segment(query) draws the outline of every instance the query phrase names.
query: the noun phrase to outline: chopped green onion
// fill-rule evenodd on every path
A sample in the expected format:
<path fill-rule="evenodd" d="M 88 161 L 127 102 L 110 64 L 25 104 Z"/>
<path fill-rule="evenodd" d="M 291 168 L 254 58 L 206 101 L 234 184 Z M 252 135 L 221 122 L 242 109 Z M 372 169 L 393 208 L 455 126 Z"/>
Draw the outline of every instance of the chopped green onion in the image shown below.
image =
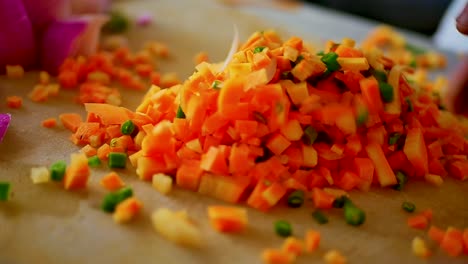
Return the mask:
<path fill-rule="evenodd" d="M 282 237 L 287 237 L 291 235 L 292 235 L 292 228 L 290 224 L 287 221 L 283 220 L 279 220 L 275 222 L 274 227 L 276 234 Z"/>
<path fill-rule="evenodd" d="M 258 122 L 262 123 L 263 124 L 267 124 L 267 120 L 266 119 L 263 115 L 262 113 L 255 111 L 254 110 L 253 115 L 254 119 Z"/>
<path fill-rule="evenodd" d="M 51 180 L 56 181 L 62 181 L 63 178 L 65 174 L 66 168 L 67 164 L 66 166 L 66 162 L 61 160 L 54 163 L 50 166 L 50 176 Z"/>
<path fill-rule="evenodd" d="M 324 51 L 320 51 L 316 53 L 316 55 L 321 56 L 325 55 Z"/>
<path fill-rule="evenodd" d="M 0 182 L 0 201 L 7 201 L 9 199 L 11 191 L 11 183 L 7 182 Z"/>
<path fill-rule="evenodd" d="M 126 166 L 127 155 L 125 153 L 117 152 L 110 152 L 108 156 L 108 166 L 111 168 L 125 168 Z"/>
<path fill-rule="evenodd" d="M 344 205 L 347 198 L 347 197 L 343 195 L 344 196 L 337 197 L 333 202 L 332 206 L 335 208 L 343 208 Z"/>
<path fill-rule="evenodd" d="M 427 51 L 423 48 L 407 43 L 405 47 L 406 49 L 415 55 L 420 55 L 426 53 Z"/>
<path fill-rule="evenodd" d="M 253 51 L 254 55 L 256 53 L 259 53 L 263 51 L 266 47 L 262 46 L 258 46 L 260 47 L 255 47 Z"/>
<path fill-rule="evenodd" d="M 128 28 L 129 24 L 127 17 L 125 17 L 122 13 L 118 12 L 111 12 L 109 21 L 103 25 L 102 30 L 105 33 L 113 34 L 117 33 L 121 33 L 125 32 Z"/>
<path fill-rule="evenodd" d="M 128 135 L 132 134 L 135 128 L 135 124 L 130 120 L 126 120 L 121 126 L 121 133 L 124 135 Z"/>
<path fill-rule="evenodd" d="M 389 103 L 393 101 L 394 97 L 393 91 L 393 87 L 389 84 L 385 82 L 379 82 L 379 86 L 381 97 L 384 102 Z"/>
<path fill-rule="evenodd" d="M 213 89 L 220 89 L 221 81 L 219 80 L 214 80 L 211 86 Z"/>
<path fill-rule="evenodd" d="M 176 118 L 185 119 L 186 117 L 186 116 L 182 109 L 180 105 L 179 106 L 177 110 L 176 117 Z"/>
<path fill-rule="evenodd" d="M 413 112 L 414 110 L 414 108 L 411 100 L 407 97 L 406 99 L 405 97 L 405 101 L 408 105 L 408 112 Z"/>
<path fill-rule="evenodd" d="M 304 129 L 303 140 L 306 145 L 311 145 L 314 143 L 318 136 L 318 132 L 311 126 L 308 126 Z"/>
<path fill-rule="evenodd" d="M 105 196 L 101 204 L 101 208 L 103 211 L 111 213 L 114 212 L 117 205 L 126 199 L 132 196 L 133 196 L 133 192 L 131 188 L 129 187 L 125 187 L 115 192 L 109 193 Z"/>
<path fill-rule="evenodd" d="M 97 155 L 93 156 L 88 158 L 88 165 L 91 167 L 97 167 L 101 165 L 101 161 Z"/>
<path fill-rule="evenodd" d="M 371 74 L 375 77 L 378 82 L 387 82 L 387 73 L 384 71 L 373 69 L 371 70 Z"/>
<path fill-rule="evenodd" d="M 339 70 L 341 67 L 339 63 L 337 61 L 338 55 L 334 52 L 328 52 L 328 53 L 322 56 L 321 61 L 326 65 L 327 69 L 327 71 L 331 72 Z"/>
<path fill-rule="evenodd" d="M 366 216 L 364 211 L 359 208 L 355 206 L 349 198 L 346 198 L 344 205 L 344 213 L 345 221 L 349 224 L 354 226 L 358 226 L 364 223 L 365 221 Z"/>
<path fill-rule="evenodd" d="M 400 191 L 402 190 L 408 179 L 406 175 L 403 173 L 399 171 L 395 174 L 397 181 L 397 183 L 394 187 L 393 185 L 393 189 Z"/>
<path fill-rule="evenodd" d="M 402 203 L 402 209 L 406 211 L 407 212 L 411 213 L 415 211 L 416 207 L 413 203 L 409 202 L 406 202 L 406 201 Z"/>
<path fill-rule="evenodd" d="M 293 63 L 296 65 L 301 62 L 304 58 L 303 55 L 298 55 L 298 56 L 295 62 Z"/>
<path fill-rule="evenodd" d="M 417 67 L 417 63 L 415 59 L 414 59 L 410 61 L 409 66 L 413 68 L 416 68 Z"/>
<path fill-rule="evenodd" d="M 358 126 L 362 126 L 363 125 L 367 122 L 369 113 L 368 112 L 367 110 L 362 110 L 364 111 L 359 111 L 357 116 L 356 118 L 356 122 Z"/>
<path fill-rule="evenodd" d="M 388 140 L 388 144 L 391 145 L 395 145 L 398 141 L 400 139 L 401 135 L 400 133 L 395 133 L 391 134 Z"/>
<path fill-rule="evenodd" d="M 328 223 L 328 219 L 326 215 L 321 211 L 320 210 L 316 210 L 312 213 L 312 217 L 316 220 L 316 222 L 320 224 L 324 224 Z"/>
<path fill-rule="evenodd" d="M 289 207 L 296 208 L 301 207 L 304 202 L 304 192 L 300 190 L 297 190 L 293 192 L 288 196 L 287 203 Z"/>
<path fill-rule="evenodd" d="M 291 79 L 292 77 L 292 75 L 290 71 L 284 71 L 286 72 L 282 72 L 280 76 L 280 77 L 282 80 Z"/>

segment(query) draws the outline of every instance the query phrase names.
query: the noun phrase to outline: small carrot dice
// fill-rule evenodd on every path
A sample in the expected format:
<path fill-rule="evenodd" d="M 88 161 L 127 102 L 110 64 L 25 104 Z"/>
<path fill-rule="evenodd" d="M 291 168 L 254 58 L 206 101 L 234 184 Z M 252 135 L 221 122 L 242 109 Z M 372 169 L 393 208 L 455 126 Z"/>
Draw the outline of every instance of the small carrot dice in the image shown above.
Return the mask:
<path fill-rule="evenodd" d="M 140 211 L 142 209 L 143 205 L 138 199 L 134 197 L 130 197 L 118 204 L 113 215 L 113 218 L 115 222 L 120 223 L 124 223 L 128 222 L 134 218 Z"/>
<path fill-rule="evenodd" d="M 296 258 L 296 257 L 293 253 L 287 252 L 277 249 L 264 249 L 262 253 L 261 257 L 264 263 L 269 264 L 290 264 L 294 262 Z"/>
<path fill-rule="evenodd" d="M 110 191 L 114 191 L 119 189 L 125 186 L 125 184 L 116 172 L 110 172 L 110 173 L 106 175 L 101 179 L 100 184 L 105 188 Z"/>

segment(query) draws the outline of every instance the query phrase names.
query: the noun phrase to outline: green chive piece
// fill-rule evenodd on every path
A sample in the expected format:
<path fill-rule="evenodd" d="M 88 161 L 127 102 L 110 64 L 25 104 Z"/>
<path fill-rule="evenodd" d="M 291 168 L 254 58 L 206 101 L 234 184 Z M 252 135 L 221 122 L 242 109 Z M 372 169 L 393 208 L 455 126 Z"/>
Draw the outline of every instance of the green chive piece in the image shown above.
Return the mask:
<path fill-rule="evenodd" d="M 66 162 L 61 160 L 54 163 L 50 166 L 50 176 L 51 180 L 56 181 L 62 181 L 63 178 L 65 174 L 66 168 L 67 164 L 66 166 Z"/>
<path fill-rule="evenodd" d="M 263 124 L 267 124 L 267 120 L 266 119 L 263 115 L 262 113 L 255 111 L 253 113 L 253 117 L 256 121 L 261 123 Z"/>
<path fill-rule="evenodd" d="M 406 201 L 402 203 L 402 209 L 406 211 L 407 212 L 411 213 L 415 211 L 416 207 L 413 203 L 409 202 L 406 202 Z"/>
<path fill-rule="evenodd" d="M 419 47 L 412 44 L 407 43 L 405 47 L 406 49 L 415 55 L 419 55 L 423 54 L 427 52 L 424 48 Z"/>
<path fill-rule="evenodd" d="M 387 73 L 384 71 L 373 69 L 371 70 L 371 74 L 375 77 L 378 82 L 387 82 Z"/>
<path fill-rule="evenodd" d="M 405 101 L 408 105 L 408 112 L 413 112 L 414 110 L 414 108 L 411 100 L 407 97 L 406 99 L 405 97 Z"/>
<path fill-rule="evenodd" d="M 297 190 L 293 192 L 288 196 L 287 203 L 289 207 L 296 208 L 301 207 L 304 202 L 304 191 L 300 190 Z"/>
<path fill-rule="evenodd" d="M 0 182 L 0 201 L 8 201 L 10 197 L 11 189 L 11 183 L 7 182 Z"/>
<path fill-rule="evenodd" d="M 393 93 L 393 88 L 390 84 L 383 82 L 379 82 L 379 86 L 381 97 L 384 102 L 389 103 L 393 101 L 394 94 Z"/>
<path fill-rule="evenodd" d="M 314 143 L 318 136 L 318 132 L 311 126 L 308 126 L 304 129 L 303 140 L 306 145 L 311 145 Z"/>
<path fill-rule="evenodd" d="M 402 190 L 408 180 L 408 177 L 403 173 L 399 171 L 395 174 L 397 181 L 397 183 L 394 187 L 393 185 L 393 189 L 400 191 Z"/>
<path fill-rule="evenodd" d="M 388 140 L 388 144 L 391 145 L 395 145 L 398 141 L 400 139 L 401 135 L 400 133 L 395 133 L 391 134 Z"/>
<path fill-rule="evenodd" d="M 366 218 L 365 212 L 353 204 L 351 200 L 347 197 L 344 204 L 344 213 L 345 221 L 349 224 L 354 226 L 358 226 L 364 223 Z"/>
<path fill-rule="evenodd" d="M 220 84 L 221 86 L 221 81 L 219 80 L 214 80 L 211 86 L 213 89 L 219 89 L 221 88 Z"/>
<path fill-rule="evenodd" d="M 108 166 L 111 168 L 125 168 L 126 166 L 127 155 L 125 153 L 117 152 L 110 152 L 108 156 Z"/>
<path fill-rule="evenodd" d="M 176 118 L 185 119 L 186 117 L 186 116 L 182 109 L 180 105 L 179 106 L 177 110 L 176 117 Z"/>
<path fill-rule="evenodd" d="M 101 161 L 97 155 L 93 156 L 88 158 L 88 165 L 91 167 L 99 167 L 101 165 Z"/>
<path fill-rule="evenodd" d="M 122 13 L 118 12 L 111 12 L 109 21 L 103 25 L 102 30 L 105 33 L 113 34 L 118 33 L 122 33 L 126 31 L 128 29 L 129 25 L 128 19 Z"/>
<path fill-rule="evenodd" d="M 363 125 L 367 122 L 369 114 L 367 110 L 361 110 L 363 111 L 359 111 L 357 116 L 356 118 L 356 122 L 358 126 L 362 126 Z"/>
<path fill-rule="evenodd" d="M 135 124 L 130 120 L 126 120 L 121 126 L 121 133 L 124 135 L 128 135 L 132 134 L 135 128 Z"/>
<path fill-rule="evenodd" d="M 301 62 L 304 58 L 303 55 L 298 55 L 298 57 L 297 57 L 295 62 L 293 63 L 296 65 Z"/>
<path fill-rule="evenodd" d="M 263 51 L 266 47 L 262 46 L 258 46 L 260 47 L 255 47 L 253 51 L 254 55 L 256 53 L 259 53 Z"/>
<path fill-rule="evenodd" d="M 321 224 L 325 224 L 329 222 L 328 218 L 323 212 L 319 210 L 315 210 L 312 214 L 312 216 L 317 223 L 323 225 Z"/>
<path fill-rule="evenodd" d="M 133 196 L 133 192 L 131 188 L 130 187 L 126 187 L 114 192 L 108 193 L 104 198 L 101 204 L 101 209 L 106 212 L 110 213 L 114 212 L 117 205 L 126 199 L 132 196 Z"/>
<path fill-rule="evenodd" d="M 286 72 L 282 72 L 280 76 L 281 79 L 284 80 L 291 79 L 292 77 L 292 75 L 290 71 L 284 71 Z"/>
<path fill-rule="evenodd" d="M 335 199 L 333 202 L 332 206 L 335 208 L 343 208 L 346 200 L 348 198 L 345 196 L 341 196 L 336 198 Z"/>
<path fill-rule="evenodd" d="M 284 220 L 279 220 L 274 223 L 274 227 L 276 234 L 282 237 L 287 237 L 292 235 L 292 228 L 289 222 L 288 222 Z"/>
<path fill-rule="evenodd" d="M 328 53 L 322 56 L 321 61 L 327 66 L 327 70 L 330 72 L 336 71 L 340 69 L 341 67 L 339 63 L 337 61 L 338 55 L 334 52 L 328 52 Z"/>

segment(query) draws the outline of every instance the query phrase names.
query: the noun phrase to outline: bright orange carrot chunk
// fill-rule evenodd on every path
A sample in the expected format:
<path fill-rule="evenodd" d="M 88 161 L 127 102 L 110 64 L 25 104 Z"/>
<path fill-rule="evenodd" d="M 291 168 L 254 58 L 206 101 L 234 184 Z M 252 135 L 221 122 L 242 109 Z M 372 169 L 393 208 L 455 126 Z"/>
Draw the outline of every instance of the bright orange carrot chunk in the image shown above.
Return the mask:
<path fill-rule="evenodd" d="M 18 96 L 8 96 L 7 99 L 7 107 L 15 109 L 21 108 L 22 104 L 22 98 Z"/>
<path fill-rule="evenodd" d="M 296 258 L 296 255 L 292 253 L 277 249 L 265 249 L 262 251 L 261 258 L 264 264 L 290 264 L 294 262 Z"/>
<path fill-rule="evenodd" d="M 223 232 L 234 233 L 243 231 L 246 227 L 248 223 L 247 213 L 246 209 L 237 207 L 225 206 L 208 206 L 208 216 L 210 220 L 212 227 L 219 232 Z"/>
<path fill-rule="evenodd" d="M 71 160 L 70 164 L 67 168 L 65 175 L 64 182 L 64 186 L 66 190 L 82 189 L 86 187 L 90 173 L 90 170 L 88 164 L 88 160 L 86 156 L 82 153 L 72 153 L 71 156 Z"/>
<path fill-rule="evenodd" d="M 57 123 L 57 122 L 56 118 L 51 118 L 53 117 L 45 119 L 41 122 L 41 124 L 42 126 L 47 128 L 51 128 L 56 127 Z"/>
<path fill-rule="evenodd" d="M 115 222 L 120 223 L 125 223 L 131 220 L 137 216 L 137 215 L 141 210 L 143 206 L 142 202 L 138 199 L 135 197 L 130 197 L 123 201 L 117 205 L 113 214 L 113 218 Z"/>
<path fill-rule="evenodd" d="M 305 239 L 305 251 L 310 253 L 313 252 L 319 247 L 320 241 L 321 236 L 319 232 L 315 230 L 311 229 L 310 229 L 306 232 Z"/>
<path fill-rule="evenodd" d="M 80 115 L 75 113 L 64 113 L 58 116 L 63 126 L 67 129 L 74 133 L 78 128 L 83 121 Z"/>
<path fill-rule="evenodd" d="M 119 189 L 125 186 L 125 184 L 123 181 L 116 172 L 111 172 L 107 174 L 101 179 L 100 184 L 106 189 L 110 191 L 114 191 Z"/>
<path fill-rule="evenodd" d="M 421 229 L 423 230 L 427 228 L 429 222 L 428 221 L 427 217 L 421 214 L 417 214 L 419 215 L 412 216 L 408 218 L 407 223 L 409 227 L 417 229 Z"/>

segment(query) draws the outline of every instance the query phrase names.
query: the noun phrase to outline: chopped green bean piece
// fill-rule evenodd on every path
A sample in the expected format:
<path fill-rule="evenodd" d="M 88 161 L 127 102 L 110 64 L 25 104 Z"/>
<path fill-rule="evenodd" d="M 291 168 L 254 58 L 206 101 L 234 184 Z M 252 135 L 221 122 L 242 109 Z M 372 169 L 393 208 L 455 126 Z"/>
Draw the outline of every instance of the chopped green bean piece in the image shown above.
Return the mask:
<path fill-rule="evenodd" d="M 320 51 L 316 53 L 316 55 L 321 56 L 325 55 L 324 51 Z"/>
<path fill-rule="evenodd" d="M 378 82 L 387 82 L 387 73 L 384 71 L 373 69 L 371 70 L 371 74 L 375 77 Z"/>
<path fill-rule="evenodd" d="M 219 80 L 214 80 L 211 86 L 214 90 L 215 89 L 219 90 L 221 87 L 221 81 Z"/>
<path fill-rule="evenodd" d="M 259 53 L 263 51 L 266 47 L 262 46 L 258 46 L 260 47 L 255 47 L 253 51 L 254 55 L 256 53 Z"/>
<path fill-rule="evenodd" d="M 108 166 L 111 168 L 125 168 L 126 166 L 127 155 L 125 153 L 117 152 L 110 152 L 108 156 Z"/>
<path fill-rule="evenodd" d="M 344 205 L 347 198 L 347 197 L 343 195 L 343 196 L 338 197 L 334 200 L 332 205 L 333 205 L 334 208 L 343 208 Z"/>
<path fill-rule="evenodd" d="M 186 116 L 182 109 L 180 105 L 179 106 L 177 110 L 176 117 L 176 118 L 185 119 L 186 117 Z"/>
<path fill-rule="evenodd" d="M 133 196 L 133 192 L 131 188 L 130 187 L 126 187 L 114 192 L 108 193 L 104 198 L 101 204 L 101 209 L 106 212 L 110 213 L 114 212 L 117 205 L 126 199 L 132 196 Z"/>
<path fill-rule="evenodd" d="M 323 212 L 319 210 L 315 210 L 312 214 L 312 216 L 316 221 L 319 224 L 325 224 L 329 221 L 327 217 Z"/>
<path fill-rule="evenodd" d="M 56 181 L 62 181 L 63 178 L 65 174 L 66 168 L 67 164 L 66 166 L 66 162 L 61 160 L 54 163 L 50 166 L 50 176 L 51 180 Z"/>
<path fill-rule="evenodd" d="M 381 97 L 384 102 L 389 103 L 393 101 L 394 97 L 393 91 L 393 87 L 389 84 L 384 82 L 379 82 L 379 86 Z"/>
<path fill-rule="evenodd" d="M 292 235 L 292 228 L 289 222 L 288 222 L 284 220 L 279 220 L 275 222 L 274 227 L 275 231 L 279 236 L 283 237 L 287 237 L 291 235 Z"/>
<path fill-rule="evenodd" d="M 405 101 L 408 105 L 408 112 L 413 112 L 414 110 L 414 108 L 411 100 L 407 97 L 406 99 L 405 97 Z"/>
<path fill-rule="evenodd" d="M 358 226 L 364 223 L 365 221 L 366 216 L 364 211 L 359 208 L 355 206 L 349 198 L 346 198 L 344 205 L 344 213 L 345 221 L 349 224 L 354 226 Z"/>
<path fill-rule="evenodd" d="M 8 201 L 10 197 L 11 189 L 11 183 L 7 182 L 0 182 L 0 201 Z"/>
<path fill-rule="evenodd" d="M 318 136 L 318 132 L 311 126 L 308 126 L 304 129 L 303 140 L 306 145 L 311 145 L 314 143 Z"/>
<path fill-rule="evenodd" d="M 135 128 L 135 124 L 130 120 L 126 120 L 121 126 L 121 133 L 124 135 L 128 135 L 132 134 Z"/>
<path fill-rule="evenodd" d="M 407 212 L 411 213 L 415 211 L 416 207 L 413 203 L 409 202 L 406 202 L 406 201 L 402 203 L 402 209 L 406 211 Z"/>
<path fill-rule="evenodd" d="M 102 32 L 112 34 L 125 32 L 128 29 L 129 25 L 128 18 L 121 13 L 119 12 L 111 12 L 109 21 L 103 25 L 102 30 Z"/>
<path fill-rule="evenodd" d="M 101 165 L 101 161 L 97 155 L 93 156 L 88 158 L 88 165 L 91 167 L 97 167 Z"/>
<path fill-rule="evenodd" d="M 395 145 L 398 141 L 400 139 L 401 135 L 400 133 L 395 133 L 391 134 L 388 140 L 388 144 L 391 145 Z"/>
<path fill-rule="evenodd" d="M 406 175 L 403 173 L 399 171 L 395 174 L 397 180 L 397 184 L 393 187 L 393 189 L 400 191 L 402 190 L 407 181 L 408 180 Z"/>
<path fill-rule="evenodd" d="M 331 72 L 339 70 L 341 67 L 339 63 L 337 61 L 338 55 L 334 52 L 329 52 L 322 56 L 321 61 L 326 65 L 327 69 L 327 71 Z"/>
<path fill-rule="evenodd" d="M 304 202 L 304 191 L 298 190 L 297 190 L 293 192 L 288 196 L 287 203 L 289 207 L 296 208 L 301 207 Z"/>
<path fill-rule="evenodd" d="M 359 111 L 356 118 L 356 122 L 358 126 L 362 126 L 363 125 L 367 122 L 369 113 L 368 112 L 367 110 L 362 110 L 364 111 Z"/>

